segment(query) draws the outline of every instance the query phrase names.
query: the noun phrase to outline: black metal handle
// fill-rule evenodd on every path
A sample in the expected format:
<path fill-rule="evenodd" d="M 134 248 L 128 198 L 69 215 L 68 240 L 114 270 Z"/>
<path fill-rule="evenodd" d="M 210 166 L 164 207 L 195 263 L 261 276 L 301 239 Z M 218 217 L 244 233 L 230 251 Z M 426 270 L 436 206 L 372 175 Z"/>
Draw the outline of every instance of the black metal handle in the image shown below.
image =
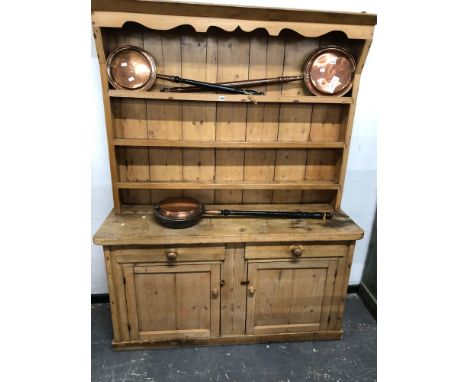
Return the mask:
<path fill-rule="evenodd" d="M 333 214 L 329 212 L 313 212 L 291 211 L 252 211 L 230 210 L 221 210 L 220 214 L 224 216 L 244 216 L 267 217 L 287 218 L 320 219 L 328 219 L 332 218 Z"/>
<path fill-rule="evenodd" d="M 248 90 L 221 85 L 204 82 L 182 78 L 178 76 L 171 76 L 158 74 L 157 77 L 173 82 L 178 83 L 183 83 L 187 84 L 206 88 L 227 93 L 251 95 L 261 95 L 264 93 L 253 90 Z"/>

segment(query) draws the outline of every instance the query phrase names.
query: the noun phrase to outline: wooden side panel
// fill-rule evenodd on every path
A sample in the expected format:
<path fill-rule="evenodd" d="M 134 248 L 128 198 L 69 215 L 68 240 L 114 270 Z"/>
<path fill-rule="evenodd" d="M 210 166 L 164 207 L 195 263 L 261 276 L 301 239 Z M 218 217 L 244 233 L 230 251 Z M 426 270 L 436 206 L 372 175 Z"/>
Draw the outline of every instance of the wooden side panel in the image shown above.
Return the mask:
<path fill-rule="evenodd" d="M 349 251 L 344 271 L 342 284 L 341 289 L 339 292 L 339 301 L 340 303 L 337 316 L 336 325 L 337 328 L 341 328 L 342 324 L 343 314 L 346 296 L 346 293 L 351 269 L 353 257 L 355 246 L 355 242 L 352 242 L 349 247 Z"/>
<path fill-rule="evenodd" d="M 347 114 L 345 131 L 344 136 L 344 140 L 346 145 L 344 149 L 339 171 L 339 183 L 343 186 L 345 179 L 350 145 L 356 106 L 356 101 L 358 94 L 360 83 L 361 73 L 369 51 L 372 41 L 371 39 L 367 39 L 362 46 L 361 53 L 357 63 L 356 71 L 353 82 L 352 95 L 354 102 L 350 106 Z M 343 192 L 343 187 L 338 192 L 334 203 L 336 209 L 340 208 Z"/>
<path fill-rule="evenodd" d="M 119 192 L 116 184 L 119 180 L 118 167 L 115 149 L 112 143 L 115 135 L 115 131 L 111 101 L 109 95 L 108 96 L 109 87 L 106 64 L 107 52 L 107 48 L 114 48 L 117 44 L 117 39 L 114 33 L 110 38 L 103 28 L 93 27 L 93 33 L 96 44 L 96 49 L 99 65 L 103 98 L 103 103 L 105 116 L 106 130 L 110 170 L 112 182 L 112 188 L 114 207 L 119 212 L 121 205 Z"/>
<path fill-rule="evenodd" d="M 119 316 L 117 299 L 118 297 L 116 293 L 115 282 L 112 267 L 111 252 L 109 247 L 104 247 L 104 255 L 108 288 L 109 300 L 111 311 L 112 322 L 113 332 L 113 337 L 115 341 L 121 341 L 121 335 L 119 325 L 120 323 Z"/>
<path fill-rule="evenodd" d="M 218 65 L 217 76 L 217 82 L 222 82 L 233 81 L 248 78 L 249 58 L 250 42 L 248 36 L 244 33 L 227 33 L 223 31 L 218 31 L 217 48 Z M 216 140 L 221 141 L 245 141 L 247 112 L 247 106 L 240 104 L 218 104 L 217 109 L 217 123 Z M 215 176 L 216 180 L 222 180 L 239 181 L 243 180 L 244 149 L 227 149 L 225 150 L 216 150 L 216 171 Z M 220 190 L 215 192 L 215 203 L 242 203 L 242 190 Z"/>
<path fill-rule="evenodd" d="M 127 305 L 125 289 L 124 278 L 122 266 L 113 259 L 111 266 L 113 275 L 113 279 L 115 287 L 116 302 L 118 314 L 119 330 L 120 336 L 122 340 L 126 341 L 130 340 L 129 332 L 128 327 L 128 322 Z"/>
<path fill-rule="evenodd" d="M 139 321 L 137 303 L 137 299 L 135 285 L 135 280 L 133 270 L 133 264 L 126 264 L 122 266 L 125 283 L 125 294 L 127 303 L 128 321 L 130 337 L 130 340 L 138 340 L 140 331 L 139 326 Z"/>
<path fill-rule="evenodd" d="M 328 328 L 335 328 L 337 323 L 338 313 L 340 307 L 342 303 L 342 298 L 341 294 L 345 276 L 346 265 L 347 261 L 347 256 L 342 258 L 338 259 L 337 264 L 336 276 L 333 288 L 333 296 L 331 302 L 330 312 L 329 317 Z"/>
<path fill-rule="evenodd" d="M 243 334 L 245 330 L 246 292 L 246 286 L 240 284 L 244 276 L 244 248 L 243 244 L 228 244 L 226 247 L 226 252 L 223 270 L 223 275 L 224 285 L 221 289 L 221 335 L 236 335 Z"/>

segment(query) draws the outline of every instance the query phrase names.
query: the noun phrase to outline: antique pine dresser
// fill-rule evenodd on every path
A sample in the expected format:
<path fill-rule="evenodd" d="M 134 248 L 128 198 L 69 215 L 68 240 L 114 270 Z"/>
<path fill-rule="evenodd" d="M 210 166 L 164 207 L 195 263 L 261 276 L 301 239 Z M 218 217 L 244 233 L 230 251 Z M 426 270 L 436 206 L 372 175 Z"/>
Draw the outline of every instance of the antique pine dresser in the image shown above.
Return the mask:
<path fill-rule="evenodd" d="M 340 209 L 354 115 L 361 74 L 372 39 L 376 15 L 286 10 L 127 0 L 92 0 L 92 23 L 100 67 L 106 123 L 114 208 L 94 237 L 94 244 L 103 245 L 112 317 L 114 349 L 126 349 L 327 339 L 341 339 L 344 304 L 355 242 L 363 237 L 363 231 Z M 310 95 L 302 81 L 260 87 L 266 94 L 251 98 L 244 95 L 221 95 L 210 92 L 188 93 L 164 93 L 159 90 L 171 84 L 157 80 L 152 90 L 139 92 L 113 89 L 108 82 L 105 60 L 111 51 L 125 43 L 142 47 L 154 57 L 158 72 L 215 83 L 220 82 L 301 74 L 305 60 L 315 48 L 328 44 L 339 45 L 349 50 L 357 61 L 352 90 L 343 97 Z M 191 196 L 208 205 L 222 208 L 321 211 L 335 211 L 331 220 L 206 217 L 197 225 L 184 229 L 164 228 L 155 221 L 151 205 L 169 196 Z"/>

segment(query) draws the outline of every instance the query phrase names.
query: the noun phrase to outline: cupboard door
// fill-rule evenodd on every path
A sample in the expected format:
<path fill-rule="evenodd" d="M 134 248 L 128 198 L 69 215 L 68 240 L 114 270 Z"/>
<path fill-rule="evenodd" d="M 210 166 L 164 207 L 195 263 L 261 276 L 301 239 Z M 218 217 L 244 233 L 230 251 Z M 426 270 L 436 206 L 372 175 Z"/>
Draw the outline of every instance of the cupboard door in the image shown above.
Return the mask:
<path fill-rule="evenodd" d="M 130 340 L 157 340 L 219 336 L 220 318 L 220 264 L 181 265 L 165 266 L 159 265 L 149 266 L 130 264 L 123 265 L 124 272 L 130 336 Z"/>
<path fill-rule="evenodd" d="M 328 319 L 337 263 L 337 260 L 303 260 L 298 261 L 248 262 L 248 274 L 249 286 L 247 290 L 247 315 L 246 330 L 247 334 L 265 334 L 307 332 L 326 330 Z"/>

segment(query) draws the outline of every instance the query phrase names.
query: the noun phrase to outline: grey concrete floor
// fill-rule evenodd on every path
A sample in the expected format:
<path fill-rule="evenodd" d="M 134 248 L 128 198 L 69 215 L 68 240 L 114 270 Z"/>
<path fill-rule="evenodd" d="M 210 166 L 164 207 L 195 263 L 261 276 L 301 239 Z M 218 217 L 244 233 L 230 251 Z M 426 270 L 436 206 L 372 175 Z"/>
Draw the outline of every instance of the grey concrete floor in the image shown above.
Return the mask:
<path fill-rule="evenodd" d="M 347 297 L 343 327 L 344 333 L 342 341 L 325 341 L 225 346 L 135 351 L 115 352 L 111 349 L 112 332 L 109 304 L 94 304 L 91 309 L 92 331 L 92 382 L 150 382 L 181 381 L 185 382 L 206 381 L 223 381 L 238 382 L 249 381 L 262 382 L 331 381 L 376 381 L 377 376 L 376 361 L 376 322 L 366 309 L 359 297 L 354 294 Z"/>

